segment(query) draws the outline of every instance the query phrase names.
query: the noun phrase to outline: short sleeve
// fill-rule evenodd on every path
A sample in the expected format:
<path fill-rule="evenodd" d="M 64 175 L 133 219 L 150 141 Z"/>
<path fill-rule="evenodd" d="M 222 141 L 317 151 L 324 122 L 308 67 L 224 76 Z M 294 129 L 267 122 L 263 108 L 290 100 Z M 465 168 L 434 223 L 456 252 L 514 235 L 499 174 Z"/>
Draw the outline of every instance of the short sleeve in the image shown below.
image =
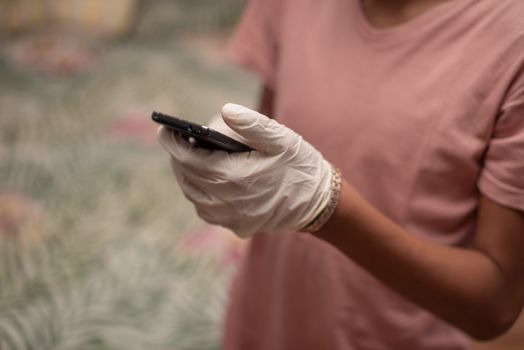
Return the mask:
<path fill-rule="evenodd" d="M 502 105 L 487 151 L 483 168 L 478 183 L 479 190 L 486 196 L 500 204 L 516 209 L 524 211 L 524 70 L 521 70 L 519 75 L 513 82 Z"/>
<path fill-rule="evenodd" d="M 229 57 L 236 63 L 256 73 L 268 86 L 273 87 L 275 83 L 278 64 L 278 60 L 284 4 L 287 1 L 281 0 L 252 0 L 248 5 L 237 28 L 228 51 Z"/>

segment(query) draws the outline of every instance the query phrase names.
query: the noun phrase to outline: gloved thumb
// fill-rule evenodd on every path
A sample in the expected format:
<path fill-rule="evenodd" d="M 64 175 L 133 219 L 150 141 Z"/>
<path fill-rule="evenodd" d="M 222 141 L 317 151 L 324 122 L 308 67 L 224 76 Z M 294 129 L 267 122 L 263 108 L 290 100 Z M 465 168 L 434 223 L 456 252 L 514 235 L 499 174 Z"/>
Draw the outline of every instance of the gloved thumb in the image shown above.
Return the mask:
<path fill-rule="evenodd" d="M 277 154 L 283 152 L 287 147 L 288 137 L 290 130 L 274 120 L 266 116 L 248 108 L 237 104 L 229 103 L 224 105 L 221 112 L 224 122 L 233 130 L 247 140 L 249 145 L 259 151 L 271 154 Z"/>

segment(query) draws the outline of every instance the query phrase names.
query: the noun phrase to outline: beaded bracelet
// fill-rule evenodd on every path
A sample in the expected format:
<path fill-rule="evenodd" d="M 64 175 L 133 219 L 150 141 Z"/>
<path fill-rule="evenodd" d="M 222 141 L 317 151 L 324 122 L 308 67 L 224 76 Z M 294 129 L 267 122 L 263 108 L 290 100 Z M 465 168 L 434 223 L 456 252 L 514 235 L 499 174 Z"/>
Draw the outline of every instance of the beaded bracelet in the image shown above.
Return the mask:
<path fill-rule="evenodd" d="M 319 215 L 309 224 L 301 231 L 308 232 L 316 232 L 327 222 L 334 212 L 338 204 L 340 197 L 342 178 L 341 171 L 333 166 L 332 167 L 332 173 L 330 193 L 330 198 L 328 203 Z"/>

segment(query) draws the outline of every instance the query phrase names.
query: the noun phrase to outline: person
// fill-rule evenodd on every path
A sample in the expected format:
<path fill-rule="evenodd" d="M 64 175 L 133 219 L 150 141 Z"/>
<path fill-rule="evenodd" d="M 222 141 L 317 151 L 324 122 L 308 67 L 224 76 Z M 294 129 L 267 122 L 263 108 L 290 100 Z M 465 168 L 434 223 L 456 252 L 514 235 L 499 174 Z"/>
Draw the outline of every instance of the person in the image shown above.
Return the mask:
<path fill-rule="evenodd" d="M 246 153 L 212 152 L 193 147 L 164 128 L 159 131 L 159 142 L 169 151 L 175 175 L 185 195 L 194 203 L 197 213 L 208 222 L 228 227 L 243 237 L 251 237 L 246 257 L 233 283 L 224 332 L 224 349 L 468 349 L 469 337 L 488 341 L 506 332 L 517 319 L 524 301 L 524 52 L 524 3 L 519 0 L 323 0 L 253 0 L 248 6 L 233 39 L 230 55 L 239 63 L 257 72 L 264 84 L 261 113 L 233 104 L 226 104 L 221 112 L 225 124 L 257 151 Z"/>

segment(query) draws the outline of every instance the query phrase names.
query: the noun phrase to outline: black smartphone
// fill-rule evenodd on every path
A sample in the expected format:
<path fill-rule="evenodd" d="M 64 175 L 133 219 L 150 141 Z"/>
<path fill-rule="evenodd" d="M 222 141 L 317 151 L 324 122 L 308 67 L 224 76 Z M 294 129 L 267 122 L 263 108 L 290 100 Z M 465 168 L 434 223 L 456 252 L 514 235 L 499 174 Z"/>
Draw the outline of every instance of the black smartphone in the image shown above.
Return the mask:
<path fill-rule="evenodd" d="M 177 132 L 198 147 L 210 150 L 222 150 L 230 153 L 239 152 L 245 152 L 254 151 L 254 149 L 245 144 L 238 141 L 221 133 L 206 126 L 201 125 L 178 118 L 154 111 L 151 116 L 154 121 L 163 125 Z"/>

